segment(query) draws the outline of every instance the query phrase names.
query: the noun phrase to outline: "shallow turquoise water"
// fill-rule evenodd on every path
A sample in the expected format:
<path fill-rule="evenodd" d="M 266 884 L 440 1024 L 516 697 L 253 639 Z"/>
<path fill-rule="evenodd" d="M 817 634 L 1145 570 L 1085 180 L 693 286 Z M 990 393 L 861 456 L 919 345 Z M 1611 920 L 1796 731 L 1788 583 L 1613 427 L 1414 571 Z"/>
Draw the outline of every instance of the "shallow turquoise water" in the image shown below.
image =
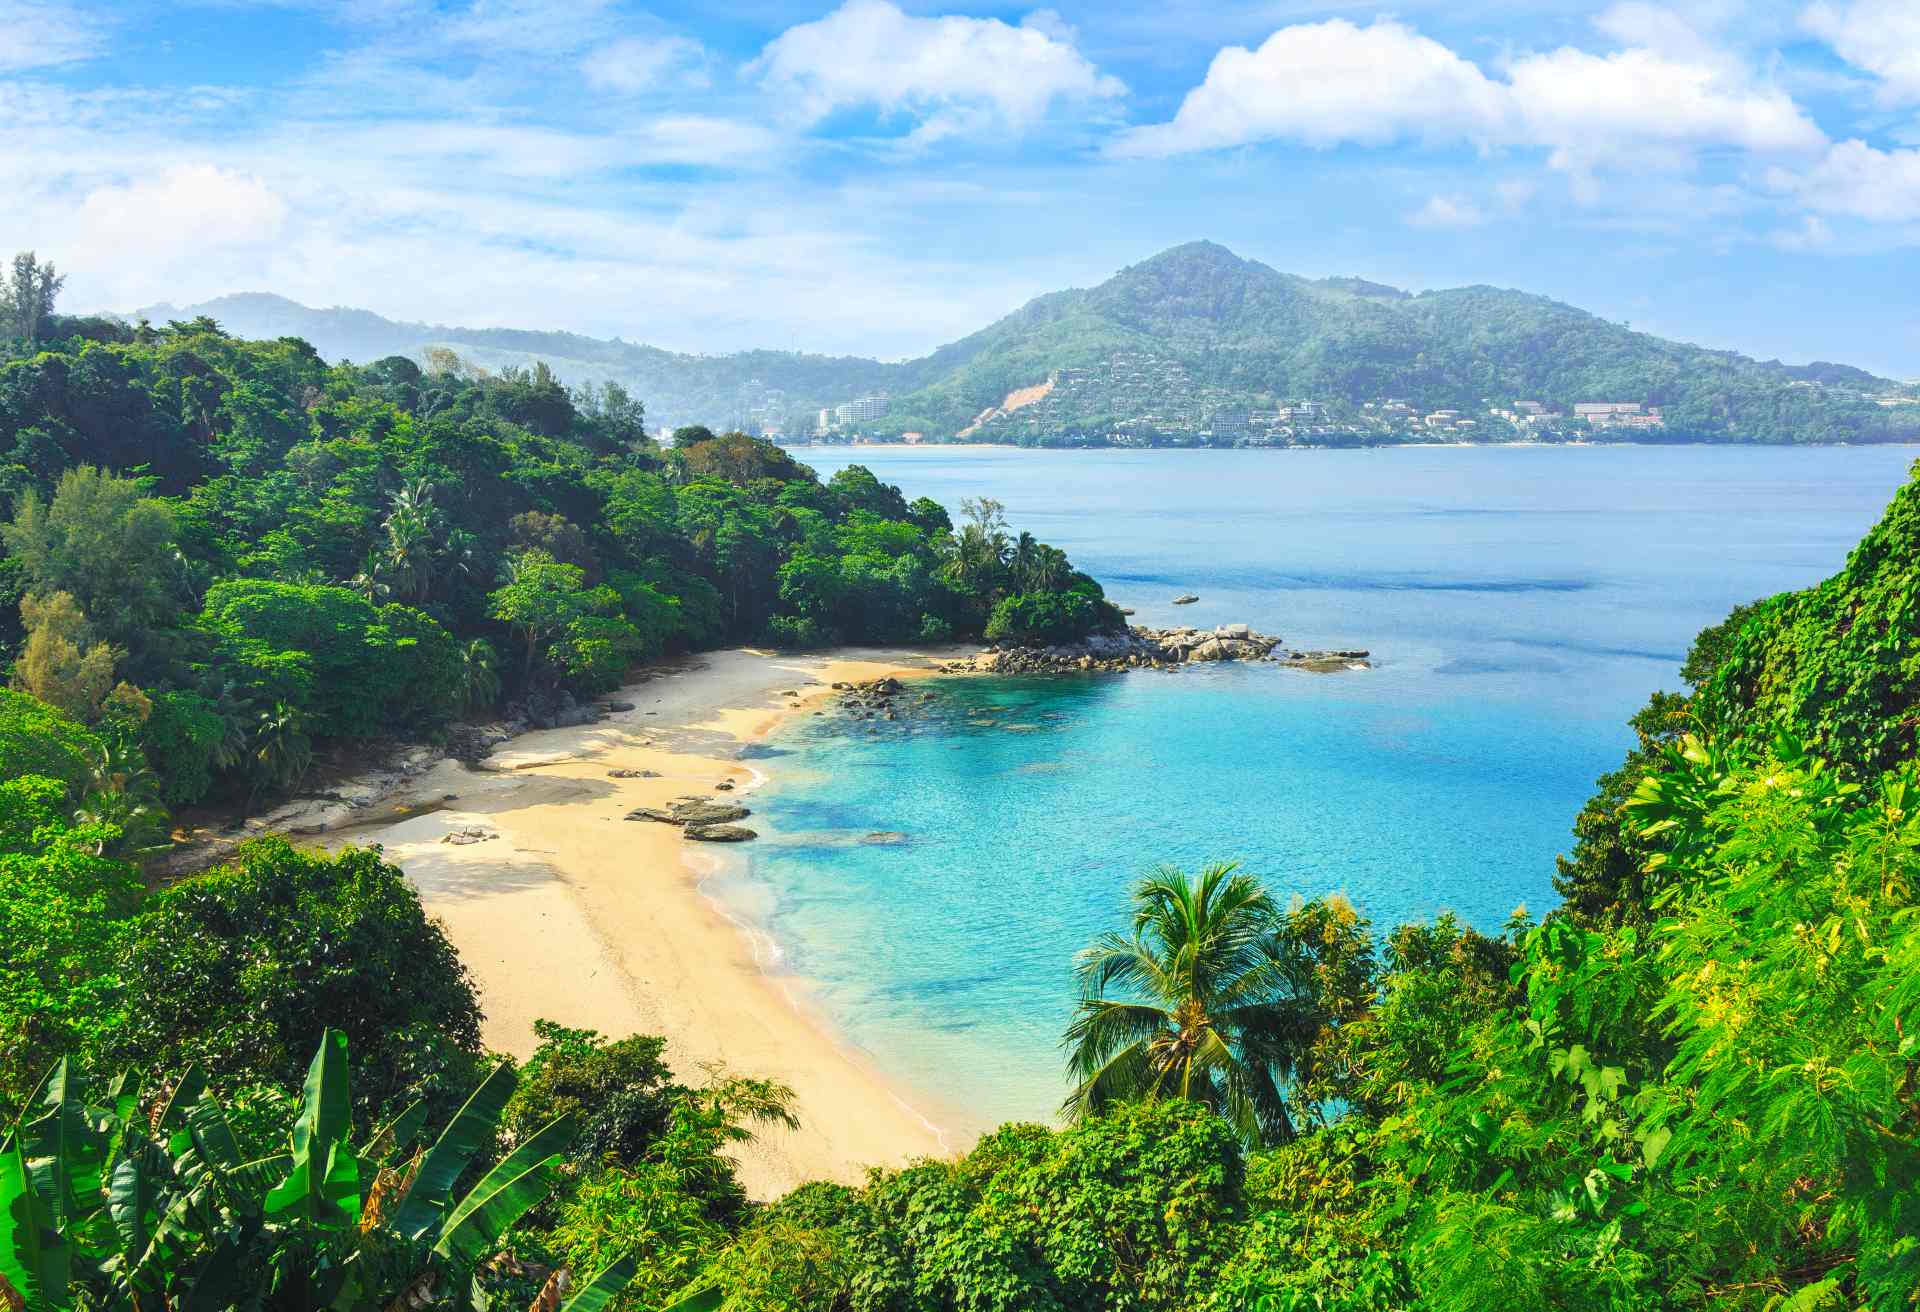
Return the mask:
<path fill-rule="evenodd" d="M 1346 893 L 1381 927 L 1448 908 L 1493 929 L 1517 906 L 1550 907 L 1552 870 L 1576 809 L 1628 744 L 1624 718 L 1674 676 L 1692 634 L 1737 603 L 1830 574 L 1903 480 L 1913 449 L 1753 450 L 1696 447 L 1325 452 L 801 452 L 824 473 L 858 461 L 916 497 L 1000 496 L 1015 524 L 1063 547 L 1145 622 L 1247 620 L 1300 646 L 1368 646 L 1379 668 L 1329 677 L 1255 666 L 1041 680 L 936 680 L 926 718 L 879 725 L 809 717 L 770 743 L 772 784 L 754 802 L 770 833 L 710 886 L 777 944 L 777 968 L 801 978 L 839 1031 L 950 1117 L 975 1124 L 1050 1116 L 1062 1092 L 1058 1038 L 1071 1008 L 1071 955 L 1097 932 L 1122 925 L 1128 886 L 1153 863 L 1238 858 L 1284 893 Z M 896 845 L 858 842 L 872 830 L 906 834 Z M 1172 608 L 1179 591 L 1199 592 L 1200 605 Z"/>

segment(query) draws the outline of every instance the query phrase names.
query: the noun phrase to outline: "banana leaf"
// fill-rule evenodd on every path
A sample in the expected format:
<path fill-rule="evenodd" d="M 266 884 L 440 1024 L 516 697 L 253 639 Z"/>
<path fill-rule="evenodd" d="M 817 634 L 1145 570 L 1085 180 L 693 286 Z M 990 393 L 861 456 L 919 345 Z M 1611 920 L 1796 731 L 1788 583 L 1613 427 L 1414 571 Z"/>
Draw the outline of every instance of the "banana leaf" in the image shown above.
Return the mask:
<path fill-rule="evenodd" d="M 328 1029 L 311 1064 L 303 1090 L 301 1111 L 293 1127 L 292 1168 L 286 1178 L 265 1197 L 264 1214 L 274 1218 L 298 1217 L 323 1228 L 348 1229 L 358 1222 L 361 1201 L 359 1160 L 347 1142 L 351 1115 L 347 1078 L 347 1046 L 344 1034 Z"/>
<path fill-rule="evenodd" d="M 129 1269 L 137 1265 L 149 1247 L 158 1218 L 156 1211 L 158 1184 L 148 1166 L 144 1151 L 123 1155 L 113 1168 L 108 1195 L 108 1208 L 120 1241 L 121 1252 Z"/>
<path fill-rule="evenodd" d="M 498 1118 L 512 1092 L 517 1078 L 511 1064 L 501 1063 L 472 1094 L 423 1159 L 415 1178 L 393 1221 L 394 1228 L 408 1238 L 419 1239 L 435 1229 L 446 1208 L 454 1184 L 476 1152 L 492 1140 Z"/>
<path fill-rule="evenodd" d="M 488 1172 L 447 1214 L 442 1226 L 443 1232 L 452 1230 L 507 1182 L 520 1176 L 536 1163 L 563 1151 L 572 1140 L 575 1132 L 574 1117 L 566 1113 L 544 1127 Z"/>
<path fill-rule="evenodd" d="M 631 1282 L 637 1271 L 637 1262 L 633 1254 L 627 1254 L 606 1266 L 562 1304 L 560 1312 L 599 1312 Z"/>
<path fill-rule="evenodd" d="M 725 1300 L 725 1293 L 720 1287 L 712 1286 L 688 1295 L 660 1310 L 660 1312 L 712 1312 L 720 1307 Z"/>
<path fill-rule="evenodd" d="M 563 1155 L 555 1154 L 505 1182 L 482 1198 L 463 1200 L 463 1207 L 472 1202 L 459 1222 L 444 1228 L 433 1250 L 437 1255 L 471 1263 L 483 1257 L 505 1231 L 527 1211 L 551 1191 L 553 1180 L 564 1160 Z"/>
<path fill-rule="evenodd" d="M 26 1156 L 17 1139 L 11 1139 L 0 1155 L 0 1272 L 25 1299 L 30 1312 L 70 1307 L 71 1251 L 64 1237 L 53 1227 L 51 1215 L 33 1183 Z"/>
<path fill-rule="evenodd" d="M 184 1119 L 195 1146 L 203 1160 L 224 1174 L 234 1172 L 242 1163 L 240 1146 L 223 1109 L 213 1097 L 204 1094 L 185 1110 Z"/>
<path fill-rule="evenodd" d="M 204 1074 L 197 1065 L 190 1065 L 169 1093 L 167 1101 L 154 1128 L 156 1134 L 170 1134 L 169 1151 L 177 1155 L 185 1150 L 190 1142 L 184 1123 L 185 1110 L 200 1100 L 206 1090 L 206 1082 Z"/>

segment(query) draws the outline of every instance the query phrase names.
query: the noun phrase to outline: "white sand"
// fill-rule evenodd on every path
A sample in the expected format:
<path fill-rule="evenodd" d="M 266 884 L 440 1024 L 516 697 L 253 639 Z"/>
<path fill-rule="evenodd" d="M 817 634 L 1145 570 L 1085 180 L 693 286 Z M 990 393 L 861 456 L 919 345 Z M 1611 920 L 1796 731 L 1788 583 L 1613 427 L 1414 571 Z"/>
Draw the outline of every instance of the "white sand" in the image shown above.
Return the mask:
<path fill-rule="evenodd" d="M 837 682 L 916 672 L 931 663 L 922 651 L 845 650 L 827 657 L 736 650 L 709 654 L 614 695 L 637 707 L 590 726 L 529 733 L 503 746 L 478 773 L 445 761 L 421 781 L 421 799 L 458 798 L 410 819 L 331 833 L 327 846 L 377 843 L 409 874 L 476 979 L 489 1047 L 524 1057 L 534 1049 L 533 1021 L 542 1017 L 620 1037 L 639 1032 L 666 1036 L 670 1063 L 684 1080 L 699 1080 L 702 1064 L 718 1061 L 735 1073 L 777 1079 L 795 1089 L 798 1131 L 770 1130 L 738 1153 L 743 1183 L 756 1198 L 772 1198 L 809 1179 L 859 1180 L 865 1168 L 948 1154 L 943 1135 L 886 1080 L 799 1010 L 754 964 L 749 940 L 699 890 L 692 843 L 673 826 L 623 820 L 627 811 L 689 794 L 739 797 L 712 789 L 723 778 L 750 785 L 755 771 L 725 756 Z M 449 832 L 470 828 L 496 831 L 499 838 L 462 846 L 439 841 Z M 611 779 L 612 768 L 651 769 L 660 779 Z"/>

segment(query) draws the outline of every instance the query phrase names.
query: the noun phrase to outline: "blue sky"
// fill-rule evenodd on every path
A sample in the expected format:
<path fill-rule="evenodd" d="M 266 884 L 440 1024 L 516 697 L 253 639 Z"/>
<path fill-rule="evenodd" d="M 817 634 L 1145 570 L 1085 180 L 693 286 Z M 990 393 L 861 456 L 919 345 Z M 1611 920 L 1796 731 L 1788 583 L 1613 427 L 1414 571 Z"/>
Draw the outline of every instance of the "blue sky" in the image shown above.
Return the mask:
<path fill-rule="evenodd" d="M 948 342 L 1047 290 L 1092 283 L 1169 245 L 1205 236 L 1288 272 L 1362 275 L 1413 289 L 1484 282 L 1538 291 L 1656 332 L 1771 357 L 1845 360 L 1904 378 L 1920 374 L 1920 0 L 1416 1 L 1396 6 L 1209 2 L 977 4 L 463 0 L 213 0 L 164 3 L 0 0 L 0 246 L 35 248 L 70 271 L 67 308 L 126 308 L 252 289 L 447 323 L 564 328 L 704 352 L 764 346 L 902 357 Z"/>

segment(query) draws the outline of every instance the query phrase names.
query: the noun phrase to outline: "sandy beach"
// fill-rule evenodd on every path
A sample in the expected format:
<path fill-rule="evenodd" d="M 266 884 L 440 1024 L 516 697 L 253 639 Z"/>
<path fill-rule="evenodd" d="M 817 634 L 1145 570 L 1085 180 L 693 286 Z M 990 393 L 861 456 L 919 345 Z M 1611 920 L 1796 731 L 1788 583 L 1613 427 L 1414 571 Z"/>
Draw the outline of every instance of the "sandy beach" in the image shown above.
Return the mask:
<path fill-rule="evenodd" d="M 610 695 L 635 707 L 588 726 L 532 732 L 503 745 L 478 772 L 445 760 L 418 781 L 423 813 L 327 834 L 327 847 L 376 843 L 410 876 L 476 979 L 489 1047 L 523 1057 L 533 1050 L 533 1021 L 545 1018 L 619 1037 L 641 1032 L 666 1036 L 669 1059 L 682 1080 L 699 1081 L 704 1064 L 719 1062 L 735 1073 L 778 1079 L 795 1089 L 799 1130 L 769 1130 L 738 1153 L 743 1183 L 756 1198 L 772 1198 L 809 1179 L 859 1180 L 869 1165 L 892 1165 L 952 1151 L 938 1127 L 866 1063 L 800 1010 L 755 965 L 749 940 L 698 889 L 708 854 L 673 826 L 623 820 L 628 811 L 692 794 L 750 799 L 756 771 L 732 755 L 790 714 L 803 713 L 836 682 L 923 671 L 935 658 L 924 651 L 849 649 L 818 657 L 739 650 L 709 653 Z M 467 829 L 498 836 L 462 845 L 442 840 Z M 656 778 L 611 778 L 614 769 L 655 771 Z M 722 780 L 735 781 L 735 793 L 714 792 Z"/>

